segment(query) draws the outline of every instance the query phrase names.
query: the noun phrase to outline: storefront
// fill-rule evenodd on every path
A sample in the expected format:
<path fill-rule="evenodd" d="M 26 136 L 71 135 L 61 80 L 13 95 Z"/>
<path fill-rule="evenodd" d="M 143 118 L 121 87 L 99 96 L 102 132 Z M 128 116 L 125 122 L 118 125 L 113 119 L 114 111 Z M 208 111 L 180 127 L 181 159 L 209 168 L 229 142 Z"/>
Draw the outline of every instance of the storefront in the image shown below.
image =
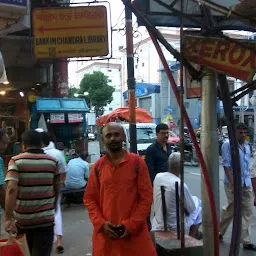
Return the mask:
<path fill-rule="evenodd" d="M 52 138 L 56 142 L 63 142 L 66 148 L 73 148 L 73 142 L 77 140 L 83 140 L 86 136 L 86 114 L 89 110 L 87 104 L 84 99 L 76 98 L 38 98 L 32 108 L 31 123 L 30 125 L 31 129 L 41 128 L 48 132 Z"/>

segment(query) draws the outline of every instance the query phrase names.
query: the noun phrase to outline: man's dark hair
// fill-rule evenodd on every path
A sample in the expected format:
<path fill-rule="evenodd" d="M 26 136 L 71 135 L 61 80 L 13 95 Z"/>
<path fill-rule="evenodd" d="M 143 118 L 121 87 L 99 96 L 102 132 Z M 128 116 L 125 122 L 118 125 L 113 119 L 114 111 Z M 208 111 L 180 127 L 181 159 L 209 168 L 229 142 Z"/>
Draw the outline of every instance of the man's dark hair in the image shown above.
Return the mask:
<path fill-rule="evenodd" d="M 1 141 L 3 137 L 6 133 L 6 130 L 1 128 L 0 129 L 0 139 Z"/>
<path fill-rule="evenodd" d="M 39 133 L 35 131 L 31 130 L 32 131 L 27 131 L 22 134 L 22 140 L 24 144 L 25 145 L 30 147 L 41 148 L 41 138 L 40 133 Z"/>
<path fill-rule="evenodd" d="M 89 156 L 87 152 L 81 152 L 79 155 L 79 157 L 85 161 L 87 160 L 88 156 Z"/>
<path fill-rule="evenodd" d="M 247 130 L 247 127 L 244 123 L 240 122 L 236 125 L 236 129 L 245 130 Z"/>
<path fill-rule="evenodd" d="M 162 130 L 169 130 L 169 128 L 167 124 L 161 123 L 162 124 L 158 124 L 156 127 L 156 133 L 159 133 L 161 129 Z"/>
<path fill-rule="evenodd" d="M 56 144 L 56 148 L 59 150 L 64 151 L 65 147 L 63 142 L 57 142 Z"/>
<path fill-rule="evenodd" d="M 50 138 L 47 132 L 38 133 L 40 134 L 42 144 L 45 144 L 43 145 L 48 146 L 50 142 Z"/>

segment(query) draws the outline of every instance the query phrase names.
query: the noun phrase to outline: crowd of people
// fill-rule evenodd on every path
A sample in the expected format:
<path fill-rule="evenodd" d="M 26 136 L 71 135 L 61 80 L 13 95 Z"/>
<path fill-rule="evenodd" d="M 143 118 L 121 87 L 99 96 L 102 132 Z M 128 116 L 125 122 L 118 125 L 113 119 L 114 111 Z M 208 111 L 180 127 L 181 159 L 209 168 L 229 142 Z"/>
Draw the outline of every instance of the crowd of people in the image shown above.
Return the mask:
<path fill-rule="evenodd" d="M 177 213 L 176 209 L 177 197 L 177 185 L 180 186 L 180 153 L 172 151 L 168 143 L 169 127 L 165 124 L 159 124 L 156 128 L 156 141 L 147 149 L 145 161 L 137 155 L 123 150 L 125 135 L 122 127 L 117 123 L 108 123 L 102 130 L 102 138 L 107 153 L 92 166 L 89 176 L 89 165 L 86 160 L 88 155 L 81 148 L 77 148 L 77 157 L 66 163 L 62 150 L 58 150 L 50 139 L 47 133 L 40 129 L 25 132 L 22 137 L 23 147 L 23 153 L 11 158 L 5 180 L 3 173 L 3 163 L 0 157 L 0 203 L 4 211 L 4 227 L 6 231 L 19 234 L 26 234 L 27 241 L 32 256 L 47 256 L 51 254 L 53 243 L 56 242 L 56 249 L 58 253 L 64 253 L 64 248 L 62 240 L 61 189 L 82 189 L 80 196 L 88 211 L 89 216 L 94 228 L 92 238 L 93 256 L 126 255 L 156 256 L 157 255 L 150 231 L 164 230 L 167 226 L 167 230 L 177 230 Z M 241 242 L 245 250 L 256 251 L 256 247 L 251 241 L 249 230 L 250 221 L 253 213 L 254 197 L 252 181 L 252 171 L 256 172 L 256 160 L 250 165 L 250 148 L 245 139 L 247 128 L 244 124 L 240 123 L 236 126 L 242 177 L 242 229 Z M 227 140 L 222 147 L 222 164 L 224 168 L 225 176 L 224 185 L 228 203 L 222 210 L 219 236 L 221 241 L 233 217 L 233 207 L 234 203 L 233 190 L 233 175 L 230 144 Z M 192 195 L 187 185 L 184 183 L 184 194 L 185 228 L 190 236 L 200 241 L 203 237 L 203 233 L 199 230 L 202 223 L 202 207 L 200 199 Z M 1 130 L 0 135 L 0 152 L 4 152 L 8 143 L 8 137 L 5 132 Z M 164 200 L 166 211 L 163 215 L 163 204 Z M 5 181 L 8 185 L 5 191 L 4 187 Z"/>
<path fill-rule="evenodd" d="M 122 145 L 125 140 L 125 136 L 121 126 L 116 123 L 110 123 L 103 128 L 102 134 L 103 140 L 108 153 L 93 166 L 84 195 L 84 203 L 88 210 L 89 216 L 94 227 L 92 239 L 94 256 L 120 255 L 157 255 L 149 231 L 164 230 L 166 224 L 168 230 L 177 230 L 176 193 L 176 184 L 180 185 L 180 153 L 172 152 L 168 142 L 169 127 L 163 123 L 156 126 L 156 141 L 147 149 L 145 162 L 138 156 L 123 150 Z M 250 157 L 250 149 L 245 139 L 247 127 L 240 122 L 236 127 L 242 176 L 242 217 L 243 215 L 241 242 L 245 250 L 256 251 L 256 246 L 252 243 L 249 232 L 249 226 L 253 211 L 254 194 L 251 180 Z M 233 217 L 233 176 L 230 144 L 227 140 L 222 147 L 222 164 L 224 168 L 225 176 L 224 185 L 228 203 L 223 207 L 220 225 L 220 232 L 219 237 L 221 241 Z M 185 227 L 189 235 L 200 240 L 204 237 L 200 229 L 202 222 L 202 209 L 201 200 L 190 193 L 188 186 L 184 183 L 184 195 Z M 165 197 L 166 217 L 163 213 L 163 201 L 161 196 Z M 166 193 L 160 193 L 163 187 Z M 256 161 L 253 166 L 256 167 Z"/>
<path fill-rule="evenodd" d="M 62 227 L 61 200 L 61 191 L 64 189 L 69 189 L 69 185 L 74 184 L 77 180 L 81 181 L 76 184 L 78 189 L 84 189 L 89 175 L 89 166 L 82 147 L 76 149 L 77 156 L 72 160 L 67 163 L 65 156 L 62 150 L 58 150 L 48 134 L 41 129 L 37 129 L 34 131 L 27 131 L 22 136 L 22 153 L 12 157 L 9 163 L 6 177 L 4 179 L 4 165 L 0 157 L 0 201 L 1 206 L 4 210 L 4 228 L 8 233 L 25 234 L 30 252 L 32 256 L 47 256 L 51 255 L 53 244 L 55 243 L 57 253 L 64 253 L 64 248 L 62 238 L 63 234 Z M 4 130 L 0 131 L 0 151 L 4 152 L 8 144 L 8 137 Z M 72 165 L 75 158 L 81 165 Z M 61 148 L 62 145 L 56 145 Z M 5 183 L 7 184 L 5 189 Z"/>

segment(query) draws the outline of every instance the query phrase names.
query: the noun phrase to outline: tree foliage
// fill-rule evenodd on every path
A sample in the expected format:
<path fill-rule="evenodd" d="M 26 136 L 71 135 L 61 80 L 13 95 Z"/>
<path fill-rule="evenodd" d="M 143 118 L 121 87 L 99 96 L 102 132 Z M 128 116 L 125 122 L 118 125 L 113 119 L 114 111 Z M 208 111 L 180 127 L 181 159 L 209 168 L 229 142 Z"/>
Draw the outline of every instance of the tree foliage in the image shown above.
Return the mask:
<path fill-rule="evenodd" d="M 96 111 L 96 116 L 101 116 L 104 112 L 104 108 L 107 104 L 111 103 L 113 99 L 112 95 L 115 89 L 112 86 L 108 85 L 108 77 L 103 74 L 103 73 L 99 71 L 96 71 L 91 74 L 85 74 L 81 82 L 80 83 L 80 88 L 78 89 L 78 93 L 83 95 L 86 91 L 88 94 L 88 96 L 85 96 L 85 98 L 90 107 L 94 107 L 95 113 Z"/>
<path fill-rule="evenodd" d="M 68 96 L 70 97 L 74 97 L 75 94 L 78 93 L 78 89 L 73 86 L 69 88 L 69 91 Z"/>

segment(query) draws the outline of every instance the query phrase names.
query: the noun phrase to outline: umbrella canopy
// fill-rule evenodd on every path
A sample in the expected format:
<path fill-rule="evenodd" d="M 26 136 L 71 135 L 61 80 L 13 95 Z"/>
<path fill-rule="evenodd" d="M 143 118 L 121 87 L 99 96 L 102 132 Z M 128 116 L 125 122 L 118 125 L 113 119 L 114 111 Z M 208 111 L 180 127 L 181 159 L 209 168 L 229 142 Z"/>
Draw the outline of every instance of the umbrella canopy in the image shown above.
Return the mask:
<path fill-rule="evenodd" d="M 123 107 L 125 108 L 118 108 L 110 113 L 106 115 L 100 116 L 96 122 L 97 125 L 99 126 L 103 126 L 110 122 L 114 122 L 118 119 L 122 121 L 129 121 L 129 108 L 127 107 Z M 136 107 L 136 122 L 141 123 L 151 123 L 153 119 L 151 115 L 144 109 Z"/>

